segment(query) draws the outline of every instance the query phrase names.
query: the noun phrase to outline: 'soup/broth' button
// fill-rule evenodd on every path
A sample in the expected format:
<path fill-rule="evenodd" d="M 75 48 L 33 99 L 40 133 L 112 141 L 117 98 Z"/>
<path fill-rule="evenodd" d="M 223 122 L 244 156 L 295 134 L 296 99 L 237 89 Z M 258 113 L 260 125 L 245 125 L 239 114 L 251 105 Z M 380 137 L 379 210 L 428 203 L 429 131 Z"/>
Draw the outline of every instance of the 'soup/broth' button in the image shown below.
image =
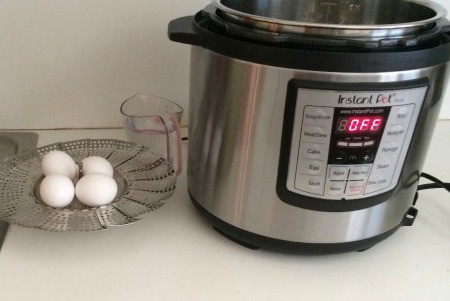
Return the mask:
<path fill-rule="evenodd" d="M 329 108 L 317 107 L 308 106 L 306 107 L 305 108 L 304 115 L 304 119 L 303 123 L 305 124 L 323 126 L 327 126 L 331 125 L 333 118 L 334 110 Z"/>

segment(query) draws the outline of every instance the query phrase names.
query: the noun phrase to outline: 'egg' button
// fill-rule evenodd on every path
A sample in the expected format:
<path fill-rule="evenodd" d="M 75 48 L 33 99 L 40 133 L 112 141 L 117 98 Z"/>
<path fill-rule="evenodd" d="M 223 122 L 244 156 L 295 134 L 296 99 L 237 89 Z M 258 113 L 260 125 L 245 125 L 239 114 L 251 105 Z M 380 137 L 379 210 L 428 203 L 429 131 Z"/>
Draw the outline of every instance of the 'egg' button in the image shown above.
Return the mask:
<path fill-rule="evenodd" d="M 323 168 L 324 170 L 323 162 L 315 160 L 301 160 L 300 162 L 298 171 L 302 174 L 307 174 L 316 175 L 323 174 Z"/>

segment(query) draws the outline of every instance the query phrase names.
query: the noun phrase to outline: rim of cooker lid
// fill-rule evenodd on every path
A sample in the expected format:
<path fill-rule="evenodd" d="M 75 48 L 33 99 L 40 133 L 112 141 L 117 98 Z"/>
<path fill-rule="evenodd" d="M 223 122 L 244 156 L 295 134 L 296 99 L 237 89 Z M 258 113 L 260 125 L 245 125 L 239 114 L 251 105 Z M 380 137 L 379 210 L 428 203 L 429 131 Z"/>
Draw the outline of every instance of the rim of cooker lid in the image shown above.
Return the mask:
<path fill-rule="evenodd" d="M 213 4 L 219 11 L 222 18 L 251 28 L 264 30 L 273 33 L 295 33 L 316 35 L 343 36 L 364 36 L 368 37 L 400 35 L 407 34 L 412 34 L 426 30 L 433 26 L 440 20 L 446 17 L 446 10 L 441 5 L 431 1 L 401 0 L 396 2 L 417 6 L 428 11 L 428 13 L 425 19 L 417 20 L 411 22 L 368 24 L 347 24 L 306 22 L 286 19 L 282 19 L 241 11 L 229 5 L 235 3 L 256 3 L 261 0 L 247 0 L 243 2 L 232 0 L 212 0 Z M 297 3 L 306 1 L 313 2 L 317 0 L 296 0 Z M 430 12 L 433 16 L 427 16 Z"/>

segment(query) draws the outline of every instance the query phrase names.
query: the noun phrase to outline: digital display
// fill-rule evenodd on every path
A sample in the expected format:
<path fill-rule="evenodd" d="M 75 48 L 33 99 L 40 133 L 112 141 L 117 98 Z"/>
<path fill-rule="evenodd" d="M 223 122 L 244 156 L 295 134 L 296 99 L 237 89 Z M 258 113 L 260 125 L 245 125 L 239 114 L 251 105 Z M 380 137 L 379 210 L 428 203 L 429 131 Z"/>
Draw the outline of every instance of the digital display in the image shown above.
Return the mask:
<path fill-rule="evenodd" d="M 378 132 L 381 128 L 383 123 L 384 117 L 382 116 L 350 116 L 344 117 L 339 118 L 336 129 L 336 133 L 351 133 L 355 134 L 364 133 L 374 133 Z"/>

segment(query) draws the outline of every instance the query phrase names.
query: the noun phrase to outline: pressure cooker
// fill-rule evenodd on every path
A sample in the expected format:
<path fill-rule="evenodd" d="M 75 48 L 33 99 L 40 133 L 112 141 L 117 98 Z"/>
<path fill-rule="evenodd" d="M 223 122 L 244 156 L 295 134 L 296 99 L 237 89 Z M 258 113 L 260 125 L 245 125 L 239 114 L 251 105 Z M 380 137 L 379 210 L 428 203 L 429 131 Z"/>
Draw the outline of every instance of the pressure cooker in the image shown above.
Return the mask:
<path fill-rule="evenodd" d="M 193 16 L 183 17 L 170 22 L 168 32 L 170 40 L 191 45 L 188 162 L 187 170 L 188 190 L 192 201 L 204 217 L 225 236 L 246 246 L 300 254 L 326 254 L 365 250 L 387 238 L 402 226 L 411 226 L 417 214 L 415 206 L 418 184 L 427 150 L 440 109 L 447 80 L 450 55 L 450 28 L 443 8 L 434 2 L 395 0 L 245 0 L 216 0 Z"/>

